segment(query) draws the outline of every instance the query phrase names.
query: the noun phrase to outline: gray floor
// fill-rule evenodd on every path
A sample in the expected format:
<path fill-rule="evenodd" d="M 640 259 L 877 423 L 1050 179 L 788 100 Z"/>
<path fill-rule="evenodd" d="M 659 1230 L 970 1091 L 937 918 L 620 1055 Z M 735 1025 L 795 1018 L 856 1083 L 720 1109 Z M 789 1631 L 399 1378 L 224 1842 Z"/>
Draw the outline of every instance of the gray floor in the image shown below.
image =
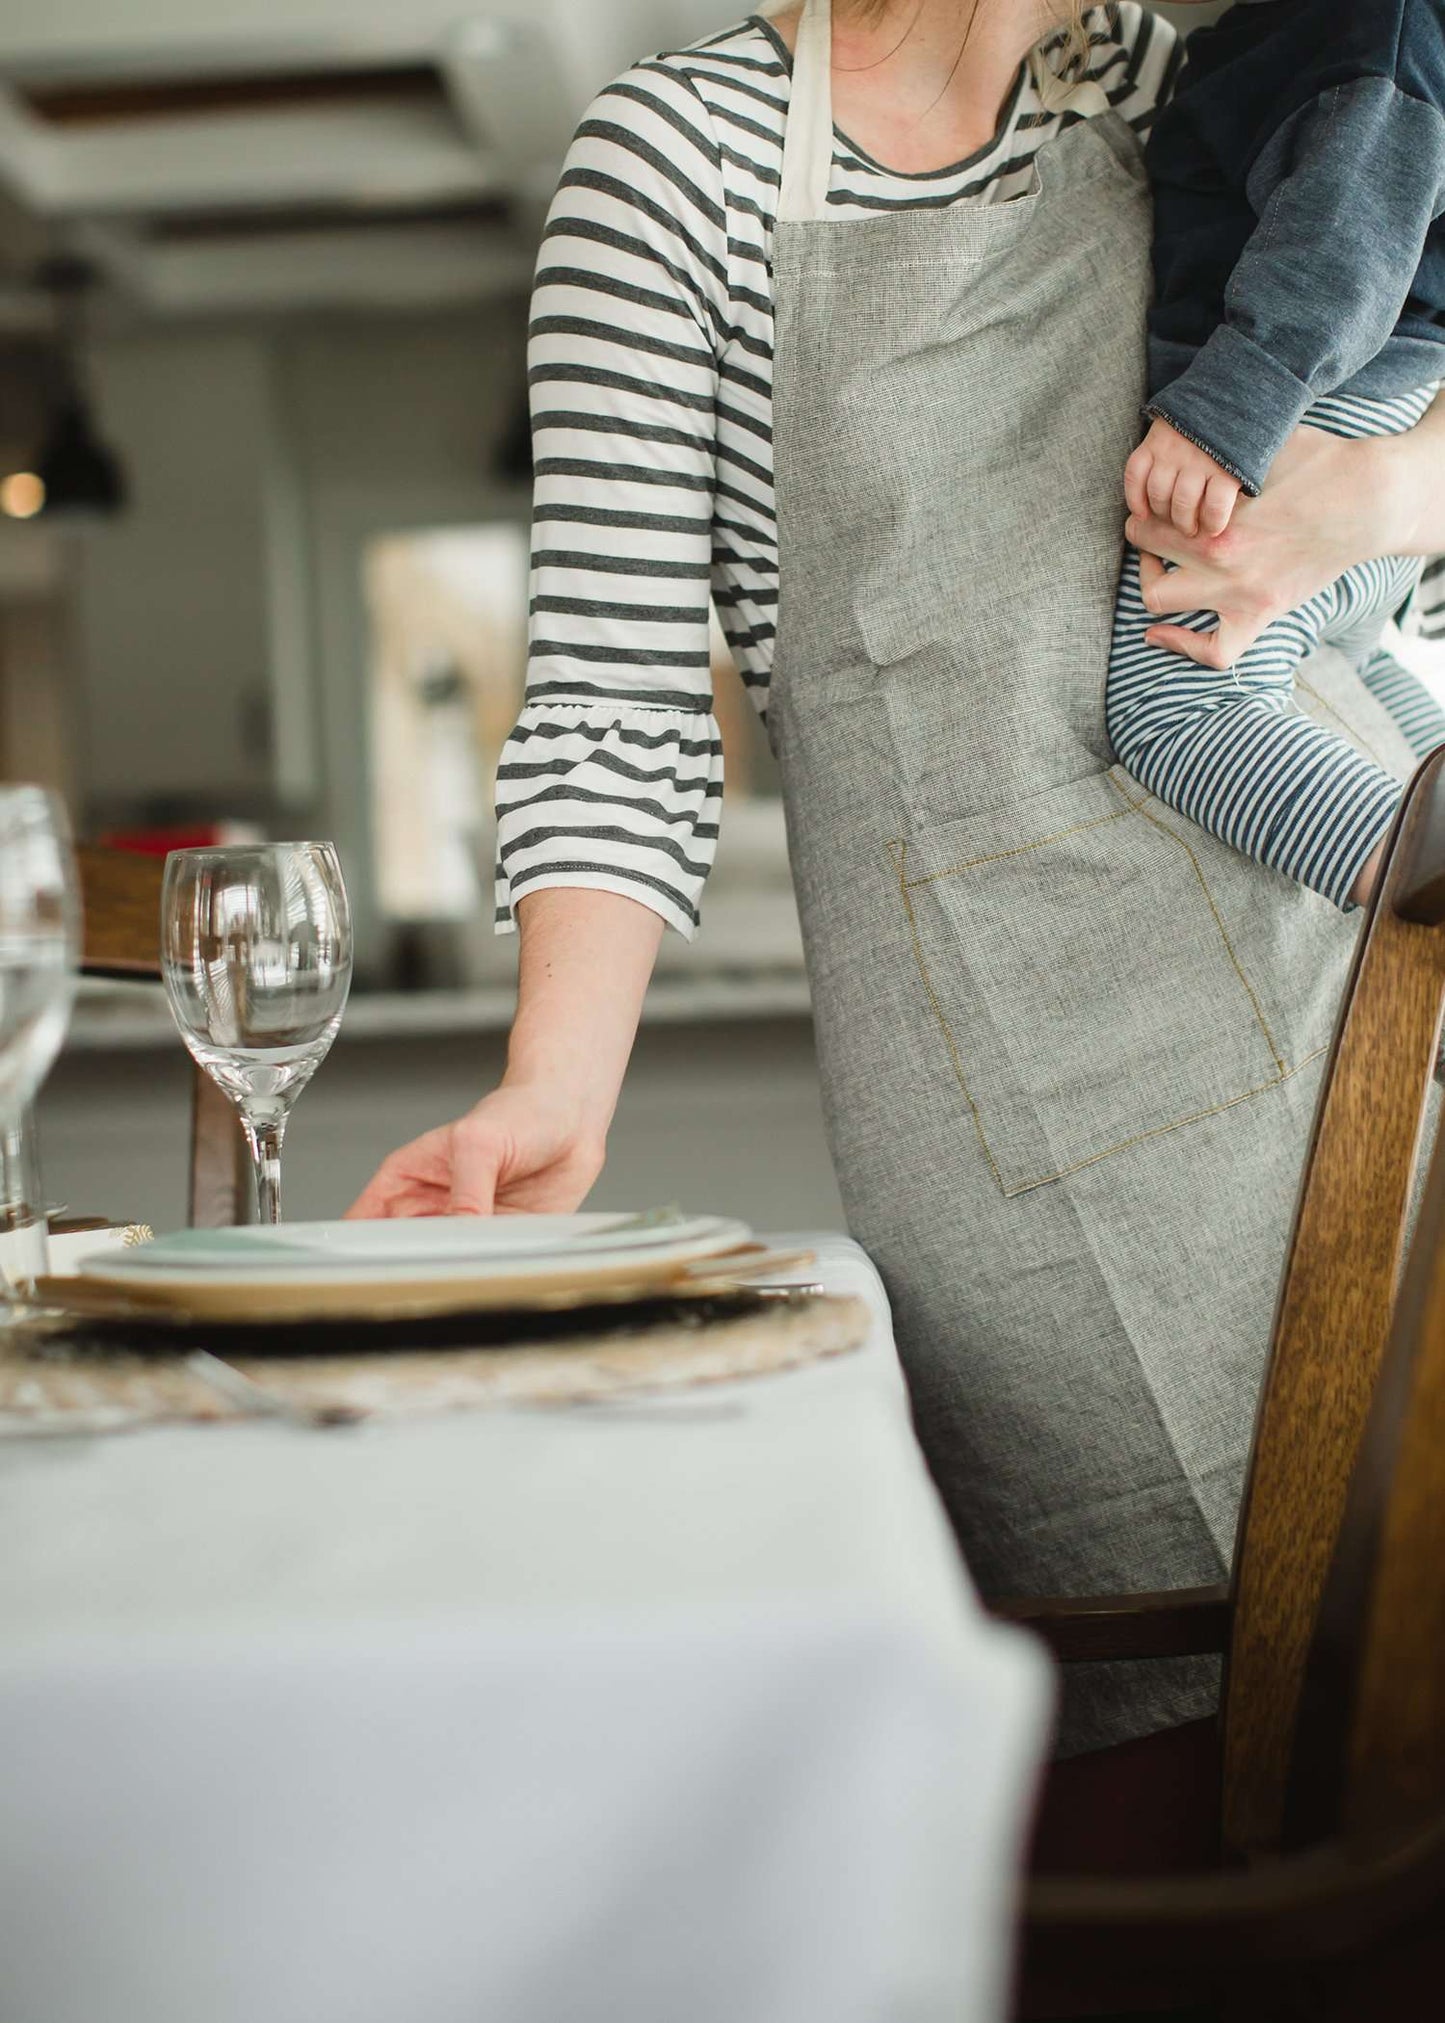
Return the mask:
<path fill-rule="evenodd" d="M 690 1209 L 738 1214 L 760 1228 L 842 1228 L 842 1213 L 824 1142 L 810 1025 L 801 1018 L 644 1027 L 614 1129 L 608 1166 L 591 1199 L 594 1206 L 635 1208 L 674 1201 Z M 187 1059 L 176 1044 L 107 1053 L 77 1051 L 62 1057 L 39 1104 L 40 1143 L 47 1192 L 72 1210 L 173 1228 L 184 1220 Z M 344 1034 L 298 1105 L 287 1142 L 284 1196 L 289 1219 L 322 1218 L 342 1213 L 387 1149 L 458 1114 L 495 1081 L 502 1065 L 502 1036 L 348 1040 Z"/>

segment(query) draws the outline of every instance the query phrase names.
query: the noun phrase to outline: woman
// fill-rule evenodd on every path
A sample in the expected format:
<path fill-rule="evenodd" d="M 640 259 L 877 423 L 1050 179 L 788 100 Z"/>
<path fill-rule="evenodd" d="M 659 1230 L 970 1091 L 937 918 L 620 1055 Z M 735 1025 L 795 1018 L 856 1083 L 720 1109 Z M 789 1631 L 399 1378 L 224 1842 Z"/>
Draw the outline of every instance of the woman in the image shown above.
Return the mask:
<path fill-rule="evenodd" d="M 707 697 L 706 602 L 710 586 L 781 763 L 832 1145 L 852 1228 L 884 1272 L 925 1449 L 984 1592 L 1093 1592 L 1207 1583 L 1224 1575 L 1286 1224 L 1353 929 L 1332 909 L 1166 813 L 1110 762 L 1102 700 L 1121 533 L 1120 472 L 1138 436 L 1150 221 L 1137 140 L 1173 75 L 1173 34 L 1139 7 L 1098 8 L 1057 28 L 1046 0 L 843 0 L 806 5 L 633 70 L 596 103 L 569 156 L 539 269 L 531 352 L 537 458 L 535 618 L 528 703 L 499 771 L 501 921 L 521 924 L 521 988 L 505 1080 L 466 1118 L 391 1155 L 357 1205 L 358 1213 L 572 1209 L 594 1181 L 663 925 L 691 934 L 720 809 L 719 747 Z M 1413 437 L 1363 443 L 1299 439 L 1221 549 L 1131 524 L 1131 537 L 1186 566 L 1147 571 L 1156 610 L 1219 609 L 1232 644 L 1366 554 L 1445 550 L 1444 431 L 1429 420 Z M 1092 1749 L 1206 1713 L 1216 1682 L 1193 1661 L 1072 1679 L 1062 1746 Z M 1313 686 L 1404 769 L 1406 749 L 1347 668 L 1315 662 Z"/>

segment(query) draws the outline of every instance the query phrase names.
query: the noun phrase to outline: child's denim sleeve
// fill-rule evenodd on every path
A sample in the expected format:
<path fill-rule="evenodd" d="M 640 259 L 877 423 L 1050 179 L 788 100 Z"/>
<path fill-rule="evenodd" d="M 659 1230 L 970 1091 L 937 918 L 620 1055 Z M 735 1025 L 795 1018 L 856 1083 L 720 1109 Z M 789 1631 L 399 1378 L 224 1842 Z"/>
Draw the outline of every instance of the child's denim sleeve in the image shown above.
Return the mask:
<path fill-rule="evenodd" d="M 1251 173 L 1248 195 L 1260 221 L 1235 266 L 1226 294 L 1224 318 L 1184 371 L 1155 395 L 1148 407 L 1210 453 L 1251 494 L 1258 494 L 1274 458 L 1314 399 L 1343 385 L 1375 357 L 1394 330 L 1418 270 L 1431 222 L 1445 207 L 1445 118 L 1434 106 L 1403 92 L 1388 79 L 1371 77 L 1332 89 L 1303 109 L 1270 142 Z"/>

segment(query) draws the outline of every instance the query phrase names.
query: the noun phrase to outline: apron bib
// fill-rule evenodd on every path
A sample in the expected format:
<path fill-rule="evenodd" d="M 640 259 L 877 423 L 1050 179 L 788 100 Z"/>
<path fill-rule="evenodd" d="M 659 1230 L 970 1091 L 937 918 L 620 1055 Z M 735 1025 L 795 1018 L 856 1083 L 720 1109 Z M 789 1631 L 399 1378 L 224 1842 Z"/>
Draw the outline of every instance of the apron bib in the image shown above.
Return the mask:
<path fill-rule="evenodd" d="M 768 724 L 782 772 L 831 1145 L 851 1228 L 885 1276 L 923 1447 L 984 1594 L 1099 1593 L 1210 1583 L 1226 1573 L 1281 1263 L 1316 1095 L 1356 929 L 1327 903 L 1228 849 L 1148 795 L 1112 759 L 1104 728 L 1104 688 L 1122 543 L 1122 469 L 1140 434 L 1151 207 L 1137 140 L 1092 84 L 1071 95 L 1077 119 L 1039 153 L 1033 190 L 1018 200 L 856 219 L 826 213 L 832 145 L 829 8 L 809 0 L 799 32 L 775 240 L 775 475 L 781 543 L 779 632 Z M 1217 1684 L 1209 1660 L 1070 1670 L 1063 1747 L 1099 1747 L 1210 1711 Z M 1403 740 L 1343 660 L 1326 652 L 1308 665 L 1306 698 L 1404 778 L 1413 764 Z"/>

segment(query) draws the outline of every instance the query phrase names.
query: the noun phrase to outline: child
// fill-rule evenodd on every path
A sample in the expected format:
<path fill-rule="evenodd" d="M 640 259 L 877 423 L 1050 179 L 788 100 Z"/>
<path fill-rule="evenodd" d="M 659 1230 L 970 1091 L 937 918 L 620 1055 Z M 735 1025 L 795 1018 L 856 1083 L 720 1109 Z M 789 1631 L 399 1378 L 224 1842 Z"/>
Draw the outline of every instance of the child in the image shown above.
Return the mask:
<path fill-rule="evenodd" d="M 1150 318 L 1148 433 L 1125 471 L 1130 510 L 1170 518 L 1182 531 L 1218 534 L 1228 525 L 1240 492 L 1258 495 L 1276 454 L 1300 422 L 1349 438 L 1402 432 L 1421 419 L 1445 370 L 1445 0 L 1240 0 L 1218 23 L 1193 33 L 1176 95 L 1157 121 L 1147 150 L 1155 197 L 1155 304 Z M 1445 716 L 1377 644 L 1382 627 L 1413 593 L 1420 563 L 1396 557 L 1356 567 L 1268 630 L 1222 674 L 1144 640 L 1156 618 L 1142 603 L 1138 555 L 1130 551 L 1121 577 L 1107 695 L 1108 728 L 1117 757 L 1148 789 L 1231 844 L 1343 905 L 1367 899 L 1400 790 L 1396 779 L 1294 707 L 1294 670 L 1322 642 L 1345 650 L 1421 756 L 1445 739 Z M 1172 622 L 1212 631 L 1214 614 L 1193 613 Z"/>

